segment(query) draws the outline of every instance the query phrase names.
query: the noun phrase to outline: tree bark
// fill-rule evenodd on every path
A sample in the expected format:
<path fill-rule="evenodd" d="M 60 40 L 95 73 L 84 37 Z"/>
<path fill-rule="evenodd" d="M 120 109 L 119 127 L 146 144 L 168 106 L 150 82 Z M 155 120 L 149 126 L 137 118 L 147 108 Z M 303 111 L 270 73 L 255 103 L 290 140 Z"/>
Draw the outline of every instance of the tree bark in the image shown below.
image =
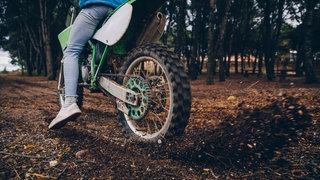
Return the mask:
<path fill-rule="evenodd" d="M 263 46 L 264 50 L 265 62 L 267 77 L 270 81 L 274 80 L 275 75 L 274 74 L 275 57 L 275 53 L 277 49 L 278 40 L 279 38 L 279 34 L 283 21 L 283 12 L 284 4 L 285 0 L 280 0 L 275 2 L 269 1 L 265 1 L 264 4 L 264 25 Z M 277 3 L 275 7 L 273 3 Z M 273 12 L 276 11 L 277 13 Z"/>
<path fill-rule="evenodd" d="M 51 37 L 50 28 L 50 24 L 47 8 L 47 0 L 39 0 L 40 9 L 41 27 L 42 37 L 44 45 L 45 54 L 46 58 L 47 74 L 48 81 L 49 80 L 54 80 L 56 77 L 56 73 L 54 69 L 53 62 L 51 46 L 50 47 L 51 42 L 50 35 Z"/>
<path fill-rule="evenodd" d="M 193 80 L 197 79 L 198 73 L 199 75 L 200 57 L 200 43 L 199 38 L 200 40 L 201 26 L 202 21 L 201 12 L 201 6 L 197 4 L 195 6 L 195 13 L 194 19 L 195 17 L 195 23 L 192 29 L 193 29 L 193 39 L 192 52 L 191 65 L 189 69 L 190 69 L 190 79 Z"/>
<path fill-rule="evenodd" d="M 260 50 L 259 49 L 258 56 L 258 77 L 261 77 L 263 73 L 262 74 L 263 62 L 263 52 Z"/>
<path fill-rule="evenodd" d="M 214 67 L 214 50 L 215 52 L 214 45 L 214 16 L 215 4 L 215 0 L 210 0 L 210 4 L 209 19 L 208 39 L 208 56 L 207 73 L 206 84 L 209 85 L 213 85 L 214 83 L 213 77 Z"/>
<path fill-rule="evenodd" d="M 305 29 L 306 34 L 304 46 L 305 57 L 304 59 L 305 81 L 307 83 L 316 83 L 317 81 L 316 74 L 315 76 L 313 64 L 312 44 L 312 28 L 315 10 L 314 11 L 315 5 L 316 5 L 315 0 L 310 0 L 305 2 L 307 3 L 306 5 L 307 9 L 306 10 L 305 25 L 306 31 Z"/>
<path fill-rule="evenodd" d="M 235 55 L 235 74 L 239 74 L 239 62 L 238 58 L 239 54 L 236 50 Z"/>
<path fill-rule="evenodd" d="M 264 20 L 263 18 L 264 24 L 264 29 L 263 40 L 264 58 L 266 71 L 268 80 L 272 80 L 273 79 L 272 74 L 272 69 L 270 68 L 271 52 L 271 29 L 270 18 L 271 8 L 270 1 L 265 1 L 264 4 Z"/>
<path fill-rule="evenodd" d="M 219 65 L 219 80 L 221 81 L 225 81 L 225 73 L 224 58 L 224 46 L 225 34 L 227 22 L 228 17 L 231 5 L 231 0 L 226 0 L 225 8 L 225 12 L 221 23 L 220 26 L 220 35 L 217 43 L 218 47 L 218 51 Z"/>
<path fill-rule="evenodd" d="M 177 23 L 177 33 L 175 51 L 178 55 L 180 59 L 185 47 L 185 33 L 186 25 L 185 21 L 186 15 L 186 0 L 179 0 L 178 3 Z"/>

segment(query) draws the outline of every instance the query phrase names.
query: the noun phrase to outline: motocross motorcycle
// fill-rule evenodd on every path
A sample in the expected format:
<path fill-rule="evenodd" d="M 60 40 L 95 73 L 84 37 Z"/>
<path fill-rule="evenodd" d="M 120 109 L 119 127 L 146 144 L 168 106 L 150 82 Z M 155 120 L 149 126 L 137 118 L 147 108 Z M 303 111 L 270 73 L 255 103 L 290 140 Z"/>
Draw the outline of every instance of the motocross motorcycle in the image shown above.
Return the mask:
<path fill-rule="evenodd" d="M 156 142 L 166 138 L 174 137 L 182 135 L 187 124 L 190 115 L 191 101 L 191 94 L 189 81 L 183 65 L 176 55 L 165 47 L 156 43 L 160 38 L 164 30 L 166 20 L 165 15 L 157 11 L 165 1 L 161 0 L 152 1 L 144 0 L 128 0 L 116 9 L 101 23 L 83 51 L 79 60 L 80 68 L 80 76 L 77 90 L 79 95 L 77 103 L 80 108 L 82 108 L 83 100 L 83 89 L 86 88 L 93 92 L 102 92 L 110 97 L 114 100 L 117 111 L 117 117 L 127 137 L 148 142 Z M 61 107 L 64 103 L 65 93 L 63 73 L 63 61 L 62 59 L 58 82 L 58 102 Z M 65 49 L 72 26 L 73 17 L 77 14 L 73 11 L 70 22 L 71 25 L 61 32 L 58 36 L 62 49 Z"/>

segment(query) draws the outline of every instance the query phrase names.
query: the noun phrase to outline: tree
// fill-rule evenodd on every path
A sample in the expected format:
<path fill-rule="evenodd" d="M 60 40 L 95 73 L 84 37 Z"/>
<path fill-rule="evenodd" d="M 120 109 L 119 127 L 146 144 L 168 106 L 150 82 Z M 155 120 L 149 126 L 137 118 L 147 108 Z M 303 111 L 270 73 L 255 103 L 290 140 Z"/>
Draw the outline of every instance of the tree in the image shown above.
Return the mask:
<path fill-rule="evenodd" d="M 304 22 L 304 26 L 306 34 L 305 38 L 304 47 L 303 45 L 304 51 L 304 69 L 306 74 L 305 75 L 306 80 L 305 78 L 306 83 L 314 83 L 318 81 L 314 72 L 313 64 L 313 60 L 312 37 L 313 31 L 312 33 L 313 28 L 313 24 L 315 15 L 315 9 L 318 0 L 308 0 L 310 1 L 306 1 L 306 12 Z"/>
<path fill-rule="evenodd" d="M 285 0 L 278 0 L 266 1 L 258 0 L 258 5 L 262 8 L 263 12 L 263 21 L 262 42 L 263 46 L 264 56 L 265 63 L 267 75 L 268 80 L 273 80 L 275 76 L 274 74 L 275 58 L 275 53 L 276 53 L 280 30 L 283 22 L 283 15 Z"/>
<path fill-rule="evenodd" d="M 192 52 L 190 57 L 188 57 L 188 61 L 190 59 L 189 67 L 190 71 L 190 77 L 192 80 L 196 79 L 199 74 L 200 74 L 201 68 L 200 55 L 201 51 L 203 52 L 202 46 L 203 47 L 204 40 L 203 36 L 208 34 L 205 31 L 207 30 L 205 26 L 206 13 L 205 9 L 206 5 L 206 1 L 205 0 L 201 0 L 199 1 L 193 1 L 191 5 L 192 15 L 193 15 L 192 30 L 192 40 L 190 40 L 190 45 Z M 205 54 L 201 54 L 203 55 L 202 58 Z"/>
<path fill-rule="evenodd" d="M 224 58 L 224 47 L 225 33 L 227 22 L 227 20 L 229 12 L 231 5 L 231 0 L 226 0 L 225 5 L 225 9 L 221 24 L 220 25 L 220 30 L 219 28 L 220 34 L 217 43 L 217 47 L 214 49 L 217 49 L 217 59 L 219 59 L 219 77 L 220 81 L 225 81 L 225 74 L 224 61 L 223 56 Z"/>
<path fill-rule="evenodd" d="M 64 23 L 66 15 L 69 12 L 67 10 L 70 5 L 69 1 L 53 0 L 41 0 L 37 1 L 27 0 L 3 0 L 1 3 L 1 17 L 0 15 L 1 37 L 0 46 L 9 52 L 13 59 L 16 59 L 22 67 L 26 66 L 27 74 L 31 76 L 35 70 L 38 75 L 42 74 L 48 77 L 48 79 L 54 79 L 57 68 L 57 64 L 59 55 L 61 51 L 56 35 L 66 27 Z"/>
<path fill-rule="evenodd" d="M 50 13 L 49 15 L 50 9 L 48 11 L 48 4 L 47 0 L 39 0 L 40 16 L 41 22 L 40 20 L 41 33 L 42 41 L 44 45 L 44 49 L 46 58 L 47 76 L 49 80 L 51 80 L 55 79 L 56 76 L 55 71 L 53 65 L 52 53 L 51 48 L 51 41 L 50 22 Z"/>
<path fill-rule="evenodd" d="M 208 37 L 208 56 L 207 73 L 206 84 L 209 85 L 213 85 L 214 83 L 213 77 L 214 67 L 214 63 L 215 59 L 214 54 L 215 49 L 214 48 L 214 20 L 215 2 L 216 4 L 215 0 L 210 0 L 210 4 L 209 19 Z"/>
<path fill-rule="evenodd" d="M 268 79 L 272 81 L 275 77 L 274 71 L 277 57 L 288 52 L 289 48 L 298 50 L 298 54 L 297 73 L 302 75 L 304 70 L 307 82 L 314 82 L 316 78 L 314 73 L 313 56 L 320 51 L 320 39 L 317 35 L 320 25 L 319 0 L 272 0 L 268 1 L 262 0 L 240 0 L 236 1 L 228 0 L 224 1 L 208 0 L 174 0 L 166 2 L 164 8 L 167 12 L 168 22 L 162 41 L 176 52 L 180 58 L 186 63 L 191 79 L 196 79 L 201 72 L 205 59 L 207 59 L 207 84 L 214 84 L 213 79 L 216 69 L 219 69 L 219 81 L 225 81 L 225 75 L 230 76 L 231 58 L 235 57 L 234 65 L 236 74 L 243 71 L 246 66 L 250 66 L 255 72 L 258 65 L 258 75 L 262 76 L 262 68 L 264 64 Z M 0 47 L 10 52 L 11 56 L 17 62 L 31 75 L 35 73 L 45 75 L 50 79 L 54 79 L 62 54 L 56 35 L 65 28 L 65 18 L 70 5 L 70 1 L 54 0 L 1 0 L 0 5 Z M 288 12 L 291 18 L 303 24 L 297 27 L 291 27 L 283 22 L 287 17 Z M 255 57 L 252 65 L 248 57 Z M 306 35 L 299 39 L 301 33 Z"/>
<path fill-rule="evenodd" d="M 175 51 L 181 58 L 181 54 L 185 54 L 185 45 L 186 27 L 186 10 L 187 4 L 186 0 L 177 0 L 178 6 L 176 7 L 178 11 L 177 14 L 177 34 L 175 47 Z"/>

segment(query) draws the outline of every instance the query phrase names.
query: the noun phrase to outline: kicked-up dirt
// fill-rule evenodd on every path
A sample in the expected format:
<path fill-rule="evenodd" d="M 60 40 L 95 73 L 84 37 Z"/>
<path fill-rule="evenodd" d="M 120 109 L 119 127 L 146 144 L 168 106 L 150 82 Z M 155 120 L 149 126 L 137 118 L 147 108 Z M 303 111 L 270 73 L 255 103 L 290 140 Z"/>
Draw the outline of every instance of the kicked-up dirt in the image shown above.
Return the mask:
<path fill-rule="evenodd" d="M 253 77 L 245 78 L 240 75 L 231 77 L 224 82 L 217 82 L 212 86 L 205 86 L 205 75 L 191 82 L 192 92 L 192 106 L 190 120 L 183 136 L 153 144 L 137 142 L 126 139 L 119 126 L 114 103 L 108 97 L 101 94 L 91 94 L 85 90 L 83 113 L 75 122 L 71 122 L 59 130 L 48 130 L 48 125 L 58 112 L 55 81 L 48 81 L 43 77 L 26 77 L 15 75 L 0 75 L 0 179 L 256 179 L 320 179 L 320 84 L 309 85 L 303 84 L 303 78 L 290 77 L 284 82 L 269 82 L 262 78 Z"/>

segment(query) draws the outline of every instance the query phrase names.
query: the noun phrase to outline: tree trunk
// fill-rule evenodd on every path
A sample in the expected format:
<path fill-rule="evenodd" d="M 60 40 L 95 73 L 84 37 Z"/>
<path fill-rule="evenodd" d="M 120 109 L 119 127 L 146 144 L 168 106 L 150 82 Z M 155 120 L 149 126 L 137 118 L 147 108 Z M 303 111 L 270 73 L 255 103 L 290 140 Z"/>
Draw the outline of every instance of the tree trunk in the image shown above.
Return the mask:
<path fill-rule="evenodd" d="M 257 61 L 258 57 L 258 53 L 256 53 L 255 52 L 254 61 L 252 65 L 253 71 L 252 69 L 252 74 L 255 74 L 256 73 Z"/>
<path fill-rule="evenodd" d="M 261 77 L 263 73 L 262 74 L 263 62 L 263 52 L 261 51 L 258 52 L 259 56 L 258 54 L 259 58 L 258 56 L 258 77 Z"/>
<path fill-rule="evenodd" d="M 306 32 L 305 36 L 304 49 L 305 55 L 304 62 L 305 78 L 306 83 L 316 83 L 317 81 L 316 74 L 315 76 L 313 64 L 312 44 L 312 28 L 314 15 L 315 11 L 314 13 L 315 4 L 316 6 L 315 0 L 310 0 L 305 2 L 307 3 L 306 5 L 307 9 L 305 19 L 305 32 Z"/>
<path fill-rule="evenodd" d="M 230 77 L 230 73 L 231 61 L 231 57 L 232 55 L 231 50 L 227 56 L 227 61 L 226 72 L 226 76 L 229 77 Z"/>
<path fill-rule="evenodd" d="M 177 23 L 177 33 L 176 42 L 175 51 L 178 55 L 180 59 L 183 52 L 185 49 L 185 32 L 186 26 L 185 22 L 186 14 L 186 0 L 179 0 L 178 3 Z"/>
<path fill-rule="evenodd" d="M 246 67 L 250 68 L 251 66 L 251 55 L 249 51 L 247 54 L 248 55 L 247 64 L 248 66 Z"/>
<path fill-rule="evenodd" d="M 199 69 L 200 67 L 199 72 L 201 75 L 202 73 L 204 62 L 206 55 L 207 54 L 203 53 L 201 55 L 201 60 L 200 65 Z"/>
<path fill-rule="evenodd" d="M 235 74 L 238 74 L 239 72 L 239 62 L 238 57 L 239 55 L 237 51 L 235 53 Z"/>
<path fill-rule="evenodd" d="M 21 48 L 21 50 L 19 54 L 19 59 L 23 60 L 25 62 L 27 73 L 28 76 L 32 76 L 32 69 L 33 71 L 32 65 L 32 61 L 30 59 L 30 43 L 27 39 L 26 36 L 21 36 L 20 40 L 22 41 L 19 48 Z M 23 22 L 20 22 L 19 25 L 21 29 L 21 34 L 23 34 L 22 30 L 23 28 Z"/>
<path fill-rule="evenodd" d="M 195 7 L 195 23 L 193 27 L 193 39 L 192 54 L 190 70 L 191 70 L 190 75 L 190 79 L 193 80 L 197 79 L 199 68 L 200 63 L 199 56 L 200 43 L 199 38 L 200 40 L 201 24 L 201 6 L 197 5 Z"/>
<path fill-rule="evenodd" d="M 270 67 L 272 67 L 271 71 L 272 75 L 272 79 L 274 79 L 275 76 L 274 69 L 275 64 L 276 60 L 275 54 L 276 54 L 278 47 L 279 38 L 281 29 L 283 22 L 283 15 L 285 0 L 279 0 L 277 6 L 277 11 L 276 24 L 275 29 L 273 33 L 274 34 L 272 38 L 271 55 L 271 63 Z"/>
<path fill-rule="evenodd" d="M 275 74 L 274 76 L 275 54 L 276 50 L 277 52 L 277 47 L 279 36 L 280 31 L 283 21 L 283 12 L 284 4 L 285 0 L 274 1 L 276 2 L 268 1 L 264 1 L 264 23 L 263 48 L 265 52 L 264 57 L 265 55 L 265 62 L 267 77 L 270 81 L 274 80 Z M 272 14 L 274 10 L 278 13 L 276 13 Z M 271 3 L 278 3 L 273 6 L 274 4 Z M 276 18 L 274 19 L 271 18 Z"/>
<path fill-rule="evenodd" d="M 219 80 L 221 81 L 225 81 L 225 74 L 224 58 L 224 48 L 225 34 L 227 22 L 228 17 L 231 5 L 231 0 L 226 0 L 225 8 L 225 12 L 221 23 L 220 26 L 220 35 L 217 43 L 218 47 L 218 51 L 219 65 Z"/>
<path fill-rule="evenodd" d="M 24 72 L 25 67 L 23 62 L 22 61 L 21 52 L 19 47 L 18 49 L 18 56 L 19 64 L 21 64 L 21 67 L 22 75 L 25 75 L 25 70 Z"/>
<path fill-rule="evenodd" d="M 50 22 L 48 18 L 49 17 L 47 9 L 47 0 L 39 0 L 40 9 L 41 27 L 42 37 L 44 45 L 44 49 L 46 58 L 47 74 L 48 81 L 49 80 L 54 80 L 56 77 L 56 73 L 53 65 L 53 61 L 51 47 L 50 45 L 51 43 L 50 35 L 51 37 L 50 30 Z"/>
<path fill-rule="evenodd" d="M 265 1 L 264 4 L 264 20 L 263 18 L 264 24 L 263 43 L 264 55 L 265 59 L 264 57 L 266 72 L 268 81 L 269 80 L 273 80 L 272 73 L 270 66 L 271 54 L 271 25 L 270 21 L 271 8 L 270 1 Z"/>
<path fill-rule="evenodd" d="M 208 56 L 207 73 L 206 84 L 209 85 L 213 85 L 214 83 L 213 77 L 214 67 L 214 30 L 214 16 L 215 4 L 215 0 L 210 0 L 210 4 L 209 21 L 208 39 Z"/>
<path fill-rule="evenodd" d="M 243 75 L 244 74 L 245 64 L 245 54 L 244 49 L 241 53 L 241 74 Z"/>

